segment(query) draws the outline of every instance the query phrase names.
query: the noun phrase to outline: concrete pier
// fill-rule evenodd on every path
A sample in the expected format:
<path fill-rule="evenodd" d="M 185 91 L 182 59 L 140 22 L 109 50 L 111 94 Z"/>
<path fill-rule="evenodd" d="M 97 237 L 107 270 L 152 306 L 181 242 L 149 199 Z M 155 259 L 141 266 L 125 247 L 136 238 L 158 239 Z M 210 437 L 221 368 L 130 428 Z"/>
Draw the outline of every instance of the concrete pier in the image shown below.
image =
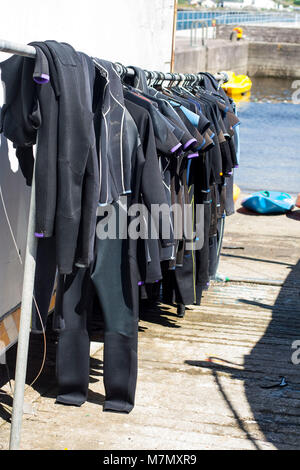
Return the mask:
<path fill-rule="evenodd" d="M 217 71 L 228 70 L 234 70 L 238 73 L 247 73 L 248 67 L 248 43 L 238 43 L 220 39 L 209 39 L 205 46 L 199 45 L 191 47 L 189 39 L 180 37 L 176 41 L 176 46 L 174 72 L 192 73 L 203 71 L 214 73 Z"/>
<path fill-rule="evenodd" d="M 254 42 L 249 42 L 248 53 L 248 69 L 247 73 L 251 76 L 267 77 L 296 78 L 300 77 L 300 44 L 286 43 Z"/>
<path fill-rule="evenodd" d="M 293 78 L 300 78 L 300 28 L 293 28 L 258 26 L 243 26 L 245 37 L 240 41 L 230 41 L 229 39 L 233 26 L 221 25 L 217 27 L 216 39 L 208 39 L 203 46 L 198 40 L 198 45 L 191 46 L 189 37 L 181 34 L 176 37 L 175 71 L 190 73 L 197 71 L 205 71 L 213 73 L 224 70 L 232 70 L 236 73 L 247 74 L 251 76 Z"/>
<path fill-rule="evenodd" d="M 48 331 L 47 359 L 44 370 L 38 381 L 25 392 L 25 411 L 22 436 L 22 449 L 155 449 L 300 449 L 300 365 L 295 362 L 293 342 L 300 339 L 300 281 L 299 240 L 300 209 L 280 216 L 258 216 L 240 208 L 240 199 L 237 205 L 238 212 L 227 219 L 219 272 L 230 278 L 255 278 L 255 282 L 233 282 L 215 283 L 205 295 L 200 308 L 188 310 L 184 319 L 177 318 L 174 308 L 163 305 L 144 312 L 140 321 L 139 344 L 139 373 L 135 409 L 128 415 L 102 412 L 104 393 L 102 378 L 102 342 L 92 342 L 89 400 L 80 408 L 55 404 L 56 389 L 55 378 L 55 337 Z M 1 365 L 0 397 L 0 448 L 7 449 L 9 437 L 11 405 L 10 389 Z M 39 370 L 43 352 L 43 338 L 34 336 L 31 343 L 28 377 L 28 384 Z M 13 380 L 15 353 L 14 348 L 8 352 L 9 371 Z"/>
<path fill-rule="evenodd" d="M 246 40 L 250 42 L 258 42 L 281 43 L 287 43 L 300 44 L 300 23 L 295 23 L 295 27 L 291 27 L 286 24 L 285 27 L 265 25 L 242 25 L 243 31 L 243 35 Z M 216 29 L 216 38 L 228 40 L 233 29 L 235 25 L 218 25 Z"/>

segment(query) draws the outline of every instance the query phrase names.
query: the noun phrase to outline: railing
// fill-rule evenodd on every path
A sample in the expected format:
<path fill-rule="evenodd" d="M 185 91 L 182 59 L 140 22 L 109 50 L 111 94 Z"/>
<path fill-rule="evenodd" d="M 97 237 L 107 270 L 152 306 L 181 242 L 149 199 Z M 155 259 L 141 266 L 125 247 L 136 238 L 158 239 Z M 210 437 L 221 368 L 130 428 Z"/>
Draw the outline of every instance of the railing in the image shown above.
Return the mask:
<path fill-rule="evenodd" d="M 213 25 L 213 20 L 218 24 L 258 24 L 281 23 L 298 23 L 300 20 L 300 14 L 281 12 L 254 12 L 230 11 L 226 12 L 222 11 L 203 11 L 178 11 L 177 18 L 177 31 L 195 28 L 192 23 L 198 20 L 206 21 L 209 28 Z"/>
<path fill-rule="evenodd" d="M 201 44 L 204 46 L 208 38 L 208 25 L 207 21 L 203 20 L 194 20 L 191 25 L 190 44 L 192 47 L 197 46 L 198 41 L 197 40 L 197 33 L 200 26 L 201 32 Z"/>

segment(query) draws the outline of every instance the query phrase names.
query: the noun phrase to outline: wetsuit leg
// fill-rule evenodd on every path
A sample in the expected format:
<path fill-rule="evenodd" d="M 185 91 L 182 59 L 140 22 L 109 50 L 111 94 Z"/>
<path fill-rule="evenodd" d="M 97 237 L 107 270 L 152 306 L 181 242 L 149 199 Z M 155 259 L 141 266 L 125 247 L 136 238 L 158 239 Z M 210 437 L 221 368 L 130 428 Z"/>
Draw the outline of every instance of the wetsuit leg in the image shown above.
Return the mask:
<path fill-rule="evenodd" d="M 58 280 L 57 293 L 57 299 L 55 315 L 56 320 L 62 328 L 59 333 L 56 362 L 56 371 L 58 386 L 57 402 L 67 404 L 79 406 L 83 404 L 87 398 L 89 379 L 89 364 L 90 354 L 89 349 L 90 345 L 89 336 L 87 330 L 87 317 L 89 305 L 90 292 L 90 269 L 76 268 L 75 272 L 69 275 L 60 275 Z"/>
<path fill-rule="evenodd" d="M 38 241 L 36 259 L 36 266 L 34 290 L 35 301 L 33 301 L 32 308 L 32 314 L 31 333 L 42 333 L 44 327 L 45 329 L 49 309 L 55 281 L 56 271 L 56 260 L 55 237 L 40 239 Z"/>
<path fill-rule="evenodd" d="M 202 249 L 195 251 L 196 267 L 196 297 L 195 302 L 198 306 L 201 303 L 202 291 L 207 289 L 209 281 L 209 234 L 210 226 L 211 208 L 209 204 L 204 204 L 204 243 Z"/>
<path fill-rule="evenodd" d="M 99 299 L 104 319 L 104 384 L 106 395 L 104 411 L 130 412 L 134 405 L 134 401 L 137 377 L 137 337 L 138 325 L 137 298 L 138 292 L 131 280 L 134 275 L 131 268 L 128 254 L 129 240 L 118 237 L 114 239 L 96 239 L 96 260 L 92 275 L 92 280 Z M 120 232 L 127 229 L 127 222 L 125 218 L 119 218 L 119 213 L 121 209 L 118 204 L 114 204 L 117 222 L 117 234 L 120 221 Z"/>

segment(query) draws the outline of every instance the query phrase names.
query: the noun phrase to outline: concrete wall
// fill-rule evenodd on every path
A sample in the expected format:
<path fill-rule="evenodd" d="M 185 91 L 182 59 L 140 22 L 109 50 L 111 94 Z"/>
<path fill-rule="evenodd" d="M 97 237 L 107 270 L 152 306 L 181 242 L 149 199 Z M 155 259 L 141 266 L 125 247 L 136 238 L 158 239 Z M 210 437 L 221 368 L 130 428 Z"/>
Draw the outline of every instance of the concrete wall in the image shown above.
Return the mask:
<path fill-rule="evenodd" d="M 174 70 L 177 72 L 188 73 L 203 72 L 207 71 L 213 73 L 224 70 L 233 70 L 237 73 L 247 73 L 248 63 L 248 43 L 238 44 L 227 41 L 209 40 L 206 46 L 191 47 L 185 42 L 185 47 L 176 45 L 175 62 Z"/>
<path fill-rule="evenodd" d="M 300 44 L 273 44 L 265 42 L 254 42 L 249 44 L 248 69 L 248 75 L 253 76 L 288 77 L 300 77 Z"/>
<path fill-rule="evenodd" d="M 207 50 L 207 71 L 213 73 L 218 72 L 224 70 L 233 70 L 237 73 L 245 74 L 247 72 L 248 62 L 248 44 L 245 43 L 236 45 L 228 44 L 224 44 L 218 47 L 219 46 L 213 42 L 213 47 L 209 47 Z"/>
<path fill-rule="evenodd" d="M 26 43 L 35 40 L 55 39 L 60 41 L 68 42 L 77 49 L 104 59 L 121 62 L 125 65 L 137 65 L 142 67 L 157 70 L 168 71 L 170 67 L 174 0 L 89 0 L 85 1 L 63 0 L 40 1 L 34 0 L 10 0 L 1 2 L 1 38 L 17 42 Z M 8 57 L 2 54 L 0 61 Z"/>
<path fill-rule="evenodd" d="M 300 43 L 300 28 L 277 27 L 263 26 L 256 26 L 242 25 L 244 33 L 245 39 L 251 41 L 279 43 Z M 217 25 L 217 38 L 222 39 L 228 40 L 233 29 L 235 25 Z"/>
<path fill-rule="evenodd" d="M 207 71 L 213 73 L 224 70 L 232 70 L 236 73 L 247 74 L 251 76 L 288 77 L 296 78 L 300 77 L 300 44 L 267 42 L 233 41 L 217 39 L 215 40 L 208 40 L 206 46 L 191 47 L 189 40 L 180 38 L 180 40 L 176 40 L 175 67 L 175 71 L 190 73 L 202 71 Z"/>
<path fill-rule="evenodd" d="M 175 56 L 174 71 L 181 73 L 194 73 L 200 71 L 206 71 L 206 67 L 207 47 L 198 46 L 196 47 L 188 47 L 178 50 L 176 46 L 175 52 Z"/>

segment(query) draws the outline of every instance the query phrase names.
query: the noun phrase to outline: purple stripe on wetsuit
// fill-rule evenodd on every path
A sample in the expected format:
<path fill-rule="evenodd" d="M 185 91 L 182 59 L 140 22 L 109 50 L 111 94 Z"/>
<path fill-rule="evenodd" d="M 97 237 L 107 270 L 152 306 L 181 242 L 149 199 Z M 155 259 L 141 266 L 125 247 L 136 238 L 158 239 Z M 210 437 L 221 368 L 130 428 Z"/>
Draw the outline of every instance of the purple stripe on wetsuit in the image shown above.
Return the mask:
<path fill-rule="evenodd" d="M 49 82 L 50 78 L 51 77 L 47 74 L 42 73 L 41 75 L 37 76 L 34 77 L 34 81 L 39 84 L 44 84 Z"/>
<path fill-rule="evenodd" d="M 36 232 L 34 233 L 35 237 L 39 238 L 43 238 L 45 236 L 43 235 L 45 234 Z"/>
<path fill-rule="evenodd" d="M 178 150 L 182 145 L 183 144 L 179 143 L 177 145 L 173 147 L 170 151 L 172 153 L 176 152 L 176 150 Z"/>
<path fill-rule="evenodd" d="M 198 157 L 200 155 L 197 153 L 193 153 L 187 156 L 188 160 L 189 159 Z"/>
<path fill-rule="evenodd" d="M 191 139 L 187 142 L 186 143 L 183 148 L 184 148 L 185 151 L 192 143 L 194 143 L 198 141 L 194 138 Z"/>

